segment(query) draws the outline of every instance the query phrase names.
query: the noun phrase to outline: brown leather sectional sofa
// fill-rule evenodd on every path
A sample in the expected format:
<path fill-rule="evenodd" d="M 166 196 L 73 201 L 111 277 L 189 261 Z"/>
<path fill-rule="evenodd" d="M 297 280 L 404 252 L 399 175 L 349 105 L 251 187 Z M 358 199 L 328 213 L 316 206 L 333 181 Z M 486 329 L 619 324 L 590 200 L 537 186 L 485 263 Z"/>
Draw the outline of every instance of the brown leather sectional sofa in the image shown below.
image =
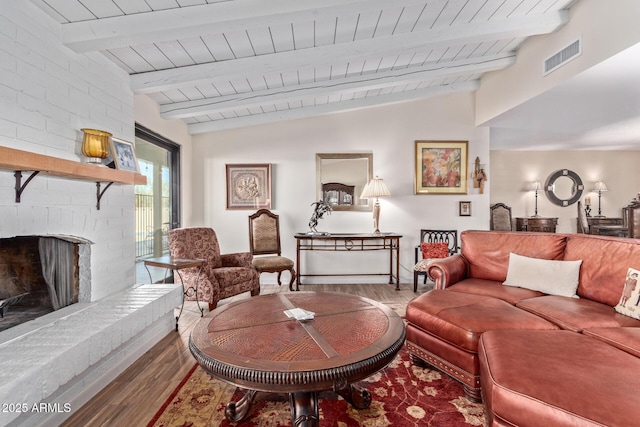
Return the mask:
<path fill-rule="evenodd" d="M 640 269 L 640 240 L 588 235 L 483 231 L 463 231 L 461 235 L 461 253 L 432 263 L 427 272 L 436 284 L 434 289 L 415 298 L 407 307 L 407 333 L 406 346 L 415 363 L 427 362 L 461 382 L 469 399 L 484 402 L 490 425 L 507 426 L 545 425 L 638 425 L 640 421 L 640 320 L 617 313 L 614 308 L 620 301 L 629 267 Z M 581 260 L 576 297 L 560 296 L 502 284 L 508 275 L 510 253 L 546 260 Z"/>

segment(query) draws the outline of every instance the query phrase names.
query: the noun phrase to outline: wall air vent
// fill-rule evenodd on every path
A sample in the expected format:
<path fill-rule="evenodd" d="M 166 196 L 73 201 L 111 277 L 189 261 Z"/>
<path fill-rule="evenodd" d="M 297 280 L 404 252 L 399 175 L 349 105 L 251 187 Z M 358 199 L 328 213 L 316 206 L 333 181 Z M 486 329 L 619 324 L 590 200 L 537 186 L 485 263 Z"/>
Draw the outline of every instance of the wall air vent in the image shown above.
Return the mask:
<path fill-rule="evenodd" d="M 546 75 L 564 65 L 568 62 L 574 59 L 582 54 L 582 38 L 579 38 L 555 54 L 551 56 L 544 61 L 544 66 L 543 75 Z"/>

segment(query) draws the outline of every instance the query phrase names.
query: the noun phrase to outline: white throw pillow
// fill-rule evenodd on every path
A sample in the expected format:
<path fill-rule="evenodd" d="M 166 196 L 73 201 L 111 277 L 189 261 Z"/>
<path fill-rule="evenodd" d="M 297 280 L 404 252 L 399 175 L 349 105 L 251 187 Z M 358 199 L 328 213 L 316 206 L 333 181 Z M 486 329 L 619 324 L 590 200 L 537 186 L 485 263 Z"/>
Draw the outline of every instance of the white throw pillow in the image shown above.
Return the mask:
<path fill-rule="evenodd" d="M 549 260 L 526 257 L 514 253 L 510 253 L 509 262 L 506 280 L 503 285 L 519 287 L 542 292 L 551 295 L 555 295 L 578 298 L 576 292 L 579 282 L 579 273 L 582 260 L 570 261 Z"/>

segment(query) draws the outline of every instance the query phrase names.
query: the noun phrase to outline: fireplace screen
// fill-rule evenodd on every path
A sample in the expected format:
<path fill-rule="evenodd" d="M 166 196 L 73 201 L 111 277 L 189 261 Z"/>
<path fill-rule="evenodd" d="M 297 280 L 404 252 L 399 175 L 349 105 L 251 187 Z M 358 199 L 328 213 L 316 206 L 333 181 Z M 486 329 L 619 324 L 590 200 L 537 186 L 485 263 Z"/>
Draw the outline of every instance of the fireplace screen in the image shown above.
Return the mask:
<path fill-rule="evenodd" d="M 0 331 L 77 302 L 81 293 L 81 282 L 86 282 L 87 273 L 81 274 L 81 270 L 89 270 L 88 281 L 83 287 L 90 287 L 90 252 L 88 248 L 91 241 L 71 236 L 49 235 L 45 236 L 22 236 L 0 239 Z"/>

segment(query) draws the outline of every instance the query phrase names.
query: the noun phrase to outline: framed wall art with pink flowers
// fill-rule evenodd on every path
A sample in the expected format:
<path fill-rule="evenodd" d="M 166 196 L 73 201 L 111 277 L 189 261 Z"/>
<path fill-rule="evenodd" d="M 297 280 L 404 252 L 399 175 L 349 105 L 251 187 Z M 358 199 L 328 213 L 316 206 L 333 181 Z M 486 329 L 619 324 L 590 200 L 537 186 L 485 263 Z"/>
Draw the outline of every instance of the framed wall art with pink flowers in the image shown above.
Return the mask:
<path fill-rule="evenodd" d="M 420 141 L 415 141 L 415 194 L 468 194 L 468 141 Z"/>

